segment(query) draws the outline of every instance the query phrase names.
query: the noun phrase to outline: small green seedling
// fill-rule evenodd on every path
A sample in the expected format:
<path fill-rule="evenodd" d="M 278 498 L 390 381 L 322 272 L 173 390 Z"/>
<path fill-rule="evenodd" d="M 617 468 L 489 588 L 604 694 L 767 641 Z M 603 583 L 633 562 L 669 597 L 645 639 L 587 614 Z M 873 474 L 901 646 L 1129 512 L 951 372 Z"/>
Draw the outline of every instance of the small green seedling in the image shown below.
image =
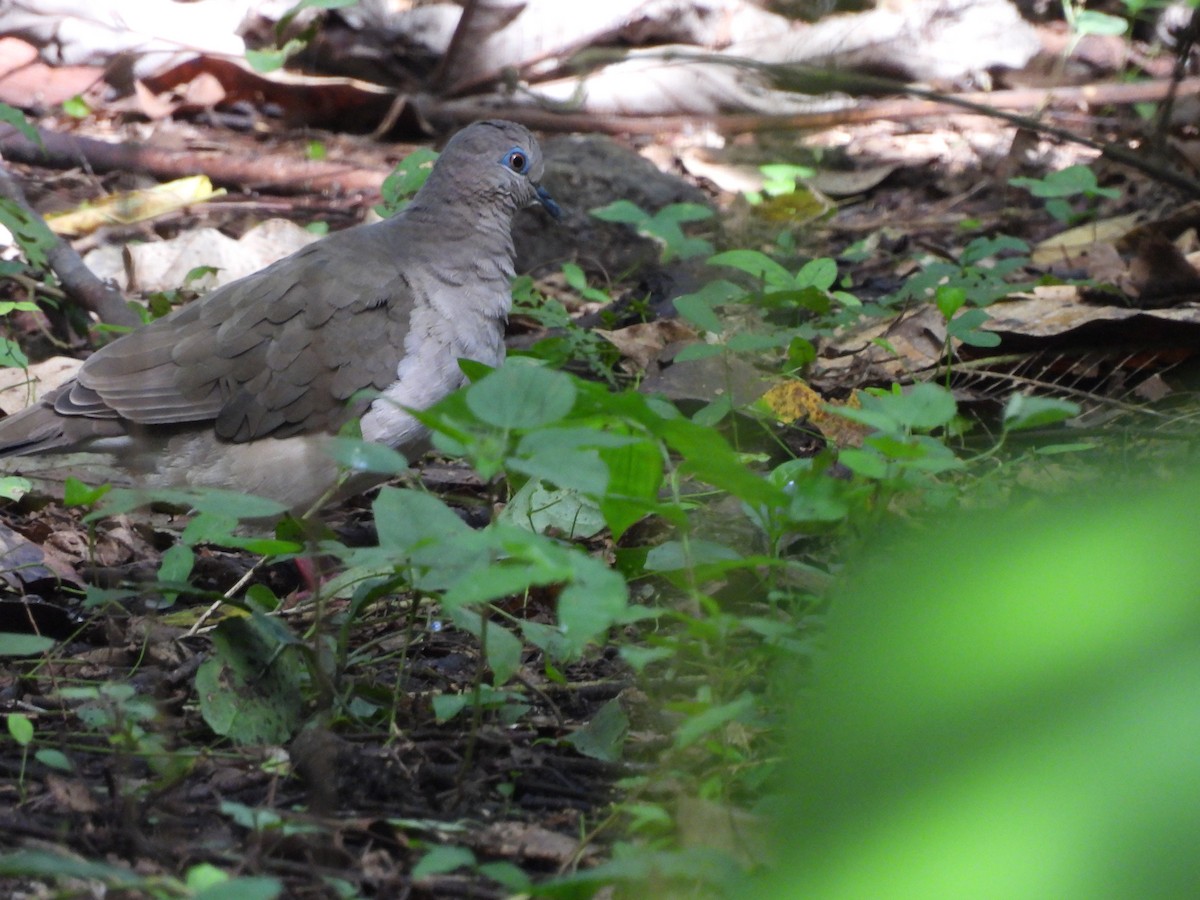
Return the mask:
<path fill-rule="evenodd" d="M 689 258 L 711 253 L 713 248 L 711 243 L 704 239 L 691 237 L 685 234 L 682 228 L 683 223 L 703 221 L 713 217 L 713 211 L 706 206 L 692 203 L 669 204 L 651 215 L 630 201 L 618 200 L 606 206 L 590 210 L 593 216 L 604 221 L 633 225 L 639 234 L 657 240 L 662 246 L 662 262 L 668 262 L 676 258 Z"/>

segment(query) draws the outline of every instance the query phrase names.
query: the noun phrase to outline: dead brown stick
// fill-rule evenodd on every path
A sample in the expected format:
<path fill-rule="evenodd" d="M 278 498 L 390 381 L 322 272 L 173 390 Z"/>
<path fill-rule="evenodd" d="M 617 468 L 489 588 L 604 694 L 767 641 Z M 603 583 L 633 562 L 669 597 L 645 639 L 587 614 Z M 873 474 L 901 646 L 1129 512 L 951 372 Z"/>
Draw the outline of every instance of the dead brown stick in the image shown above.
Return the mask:
<path fill-rule="evenodd" d="M 99 279 L 84 263 L 81 257 L 69 243 L 52 233 L 42 217 L 28 202 L 22 189 L 4 165 L 0 165 L 0 194 L 21 208 L 44 234 L 49 247 L 46 251 L 47 264 L 58 277 L 66 294 L 108 324 L 134 327 L 140 324 L 140 319 L 128 305 L 122 294 Z"/>
<path fill-rule="evenodd" d="M 674 132 L 695 126 L 698 121 L 709 122 L 722 134 L 792 129 L 813 129 L 891 119 L 943 116 L 956 111 L 969 103 L 984 109 L 1033 111 L 1087 106 L 1120 105 L 1164 100 L 1171 91 L 1167 80 L 1125 84 L 1100 84 L 1042 89 L 1023 89 L 943 95 L 928 93 L 919 98 L 860 101 L 839 109 L 783 115 L 744 114 L 640 117 L 577 112 L 556 112 L 548 109 L 511 107 L 501 111 L 505 117 L 543 131 L 588 131 L 615 134 L 653 134 Z M 420 101 L 420 114 L 443 128 L 501 113 L 496 107 L 453 100 L 443 104 L 428 96 Z M 1200 77 L 1181 80 L 1174 96 L 1200 95 Z M 878 80 L 895 93 L 911 90 L 901 83 Z"/>
<path fill-rule="evenodd" d="M 267 154 L 253 157 L 238 156 L 222 151 L 205 152 L 168 150 L 135 143 L 111 143 L 84 137 L 40 130 L 44 149 L 9 127 L 0 126 L 0 152 L 5 158 L 33 165 L 67 168 L 85 163 L 94 171 L 130 170 L 143 172 L 165 179 L 185 177 L 202 172 L 217 183 L 284 193 L 356 193 L 377 194 L 388 172 L 323 161 L 300 161 L 283 156 Z"/>
<path fill-rule="evenodd" d="M 916 97 L 858 102 L 840 109 L 777 116 L 763 115 L 674 116 L 641 118 L 598 114 L 557 113 L 541 109 L 508 109 L 504 115 L 539 130 L 581 130 L 608 133 L 649 134 L 677 131 L 704 120 L 724 134 L 789 129 L 814 129 L 881 120 L 944 116 L 961 110 L 1001 119 L 1029 130 L 1096 149 L 1106 157 L 1200 198 L 1200 183 L 1172 167 L 1113 143 L 1102 142 L 1014 111 L 1039 112 L 1066 107 L 1117 105 L 1162 101 L 1168 98 L 1200 94 L 1200 78 L 1125 84 L 1105 84 L 1059 88 L 944 94 L 904 85 L 892 80 L 854 74 L 818 72 L 812 78 L 824 81 L 828 87 L 864 92 L 906 91 Z M 421 108 L 421 116 L 440 125 L 496 112 L 452 101 L 443 108 Z M 728 60 L 729 64 L 759 65 L 751 61 Z"/>

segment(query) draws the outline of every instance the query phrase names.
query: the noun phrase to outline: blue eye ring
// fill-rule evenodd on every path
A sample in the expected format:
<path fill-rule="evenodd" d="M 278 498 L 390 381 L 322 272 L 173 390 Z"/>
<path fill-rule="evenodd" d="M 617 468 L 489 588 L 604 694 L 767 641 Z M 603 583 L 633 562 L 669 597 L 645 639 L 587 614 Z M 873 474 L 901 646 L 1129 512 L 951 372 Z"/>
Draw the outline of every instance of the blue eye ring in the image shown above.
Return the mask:
<path fill-rule="evenodd" d="M 507 154 L 504 161 L 505 165 L 518 174 L 524 174 L 527 170 L 529 165 L 528 154 L 519 147 L 514 147 Z"/>

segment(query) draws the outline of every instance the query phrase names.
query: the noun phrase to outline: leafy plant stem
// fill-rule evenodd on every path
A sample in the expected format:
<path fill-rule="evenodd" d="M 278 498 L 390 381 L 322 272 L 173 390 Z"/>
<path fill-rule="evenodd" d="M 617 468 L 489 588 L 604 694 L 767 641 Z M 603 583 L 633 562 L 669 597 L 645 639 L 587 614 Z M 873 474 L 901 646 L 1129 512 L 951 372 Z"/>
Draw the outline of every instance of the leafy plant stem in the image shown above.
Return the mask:
<path fill-rule="evenodd" d="M 482 724 L 483 709 L 482 694 L 482 685 L 489 619 L 487 615 L 481 615 L 479 640 L 480 650 L 480 659 L 475 671 L 472 687 L 471 722 L 462 763 L 456 776 L 456 786 L 458 794 L 458 802 L 461 803 L 467 774 L 472 767 Z"/>
<path fill-rule="evenodd" d="M 482 691 L 483 677 L 488 644 L 489 617 L 485 611 L 480 616 L 480 631 L 478 639 L 480 656 L 479 663 L 476 667 L 472 687 L 471 724 L 461 766 L 456 779 L 457 792 L 461 803 L 467 773 L 473 764 L 481 727 L 483 712 Z M 495 510 L 499 501 L 499 479 L 494 477 L 488 481 L 487 501 L 489 510 Z"/>
<path fill-rule="evenodd" d="M 397 713 L 403 707 L 404 685 L 405 674 L 408 669 L 409 653 L 415 639 L 417 621 L 420 608 L 420 601 L 414 592 L 408 608 L 404 630 L 404 638 L 393 688 L 393 696 L 389 712 L 389 734 L 396 735 L 400 733 L 397 723 Z M 411 579 L 407 582 L 411 584 Z"/>
<path fill-rule="evenodd" d="M 686 592 L 692 607 L 691 613 L 696 616 L 710 603 L 709 598 L 703 594 L 696 576 L 696 568 L 689 527 L 683 526 L 679 530 L 679 541 L 685 563 L 684 571 L 686 582 Z M 672 503 L 677 508 L 684 508 L 683 496 L 680 487 L 680 478 L 678 470 L 672 465 L 669 455 L 665 462 L 667 476 L 665 480 L 670 492 Z"/>

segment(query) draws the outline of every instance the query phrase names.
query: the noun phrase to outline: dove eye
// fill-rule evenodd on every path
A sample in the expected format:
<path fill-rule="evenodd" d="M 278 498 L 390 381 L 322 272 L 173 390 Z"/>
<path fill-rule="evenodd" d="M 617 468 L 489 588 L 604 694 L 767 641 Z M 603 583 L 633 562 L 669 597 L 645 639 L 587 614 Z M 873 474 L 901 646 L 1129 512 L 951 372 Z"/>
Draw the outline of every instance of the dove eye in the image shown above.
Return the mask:
<path fill-rule="evenodd" d="M 518 174 L 523 174 L 526 170 L 528 166 L 528 159 L 525 153 L 517 148 L 510 151 L 505 160 L 506 165 Z"/>

